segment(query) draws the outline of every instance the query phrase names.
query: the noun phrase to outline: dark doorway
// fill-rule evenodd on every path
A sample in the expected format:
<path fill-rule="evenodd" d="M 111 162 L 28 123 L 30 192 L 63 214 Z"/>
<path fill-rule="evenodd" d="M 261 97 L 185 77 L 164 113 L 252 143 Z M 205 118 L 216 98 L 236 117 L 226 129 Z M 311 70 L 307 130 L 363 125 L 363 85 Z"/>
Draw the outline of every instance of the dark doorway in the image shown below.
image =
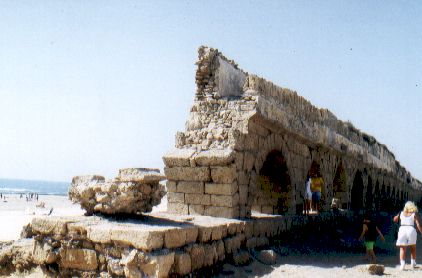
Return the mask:
<path fill-rule="evenodd" d="M 277 207 L 273 210 L 277 214 L 283 214 L 287 212 L 289 208 L 288 203 L 289 193 L 291 189 L 291 182 L 285 158 L 280 151 L 273 150 L 268 154 L 266 159 L 259 173 L 260 188 L 267 194 L 269 198 L 277 198 Z"/>
<path fill-rule="evenodd" d="M 360 171 L 357 171 L 357 172 L 354 178 L 353 185 L 351 192 L 351 210 L 356 211 L 363 209 L 363 191 L 364 189 L 362 175 Z"/>

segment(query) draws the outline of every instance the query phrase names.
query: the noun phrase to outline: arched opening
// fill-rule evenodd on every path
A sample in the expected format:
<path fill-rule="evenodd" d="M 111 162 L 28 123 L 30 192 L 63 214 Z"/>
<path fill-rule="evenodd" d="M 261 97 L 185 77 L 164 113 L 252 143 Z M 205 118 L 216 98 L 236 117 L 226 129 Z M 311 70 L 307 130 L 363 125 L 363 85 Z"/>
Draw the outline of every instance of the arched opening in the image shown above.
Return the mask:
<path fill-rule="evenodd" d="M 362 175 L 360 171 L 358 171 L 355 175 L 351 192 L 351 210 L 356 211 L 360 211 L 363 207 L 363 193 L 364 187 L 363 182 Z"/>
<path fill-rule="evenodd" d="M 347 208 L 347 203 L 345 202 L 347 199 L 347 178 L 345 169 L 342 161 L 341 160 L 339 164 L 337 167 L 335 175 L 333 181 L 333 197 L 339 200 L 340 203 L 342 208 L 345 209 Z"/>
<path fill-rule="evenodd" d="M 382 211 L 387 211 L 389 204 L 388 200 L 389 200 L 388 190 L 385 184 L 383 182 L 382 189 L 382 195 L 381 193 L 382 199 L 380 209 Z"/>
<path fill-rule="evenodd" d="M 276 199 L 276 206 L 273 208 L 273 212 L 277 214 L 283 214 L 287 212 L 289 208 L 290 199 L 289 196 L 292 187 L 287 165 L 284 157 L 280 151 L 274 150 L 268 154 L 264 163 L 260 171 L 258 180 L 259 184 L 259 188 L 263 191 L 268 198 L 272 199 Z"/>
<path fill-rule="evenodd" d="M 347 188 L 346 173 L 342 162 L 340 162 L 336 170 L 335 176 L 333 182 L 333 193 L 336 198 L 337 196 L 336 192 L 337 193 L 342 193 L 347 192 Z"/>
<path fill-rule="evenodd" d="M 313 161 L 310 168 L 308 172 L 308 176 L 311 180 L 312 202 L 312 209 L 316 211 L 319 211 L 321 207 L 322 206 L 320 205 L 325 203 L 325 190 L 323 177 L 321 173 L 321 169 L 319 163 L 315 161 Z"/>
<path fill-rule="evenodd" d="M 373 190 L 372 181 L 371 177 L 368 177 L 368 184 L 366 194 L 365 206 L 366 210 L 372 210 L 373 208 Z"/>

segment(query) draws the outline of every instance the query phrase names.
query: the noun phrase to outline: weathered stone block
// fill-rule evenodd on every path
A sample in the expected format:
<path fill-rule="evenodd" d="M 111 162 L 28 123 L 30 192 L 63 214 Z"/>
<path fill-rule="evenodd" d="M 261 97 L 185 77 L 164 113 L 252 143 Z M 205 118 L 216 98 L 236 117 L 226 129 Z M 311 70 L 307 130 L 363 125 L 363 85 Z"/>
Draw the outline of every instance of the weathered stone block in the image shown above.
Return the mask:
<path fill-rule="evenodd" d="M 224 241 L 224 242 L 226 253 L 230 254 L 240 249 L 240 247 L 244 239 L 244 235 L 242 234 L 240 235 L 234 236 L 230 238 L 226 238 Z"/>
<path fill-rule="evenodd" d="M 239 195 L 240 194 L 236 193 L 235 194 L 231 196 L 227 195 L 211 195 L 211 204 L 215 206 L 219 206 L 232 207 L 238 206 L 239 202 Z"/>
<path fill-rule="evenodd" d="M 142 271 L 142 273 L 148 277 L 152 277 L 163 278 L 168 277 L 175 260 L 175 252 L 171 252 L 165 249 L 159 251 L 152 254 L 148 254 L 147 259 L 145 260 L 141 260 L 140 264 L 140 268 Z"/>
<path fill-rule="evenodd" d="M 195 151 L 196 150 L 190 149 L 173 149 L 173 150 L 166 153 L 163 157 L 164 164 L 168 167 L 189 167 L 190 165 L 190 158 L 194 155 Z"/>
<path fill-rule="evenodd" d="M 177 192 L 176 182 L 172 181 L 167 181 L 166 183 L 166 187 L 168 192 Z"/>
<path fill-rule="evenodd" d="M 183 203 L 185 202 L 184 193 L 182 193 L 168 192 L 167 194 L 168 198 L 168 202 L 175 203 Z"/>
<path fill-rule="evenodd" d="M 177 184 L 177 192 L 188 193 L 198 193 L 196 194 L 204 193 L 204 182 L 195 182 L 183 181 L 179 181 Z"/>
<path fill-rule="evenodd" d="M 228 208 L 228 207 L 207 206 L 206 206 L 205 209 L 204 215 L 207 215 L 216 217 L 231 218 L 235 218 L 239 217 L 239 207 Z"/>
<path fill-rule="evenodd" d="M 243 152 L 236 152 L 235 158 L 235 162 L 236 168 L 238 171 L 242 169 L 243 169 L 243 160 L 244 160 L 243 156 L 244 156 Z"/>
<path fill-rule="evenodd" d="M 235 181 L 237 177 L 237 174 L 236 169 L 233 164 L 232 166 L 226 167 L 211 167 L 211 177 L 214 183 L 231 183 Z"/>
<path fill-rule="evenodd" d="M 205 244 L 204 247 L 205 256 L 204 259 L 204 266 L 212 266 L 218 259 L 218 255 L 216 250 L 216 246 L 212 244 Z"/>
<path fill-rule="evenodd" d="M 189 214 L 192 215 L 203 215 L 204 213 L 205 208 L 204 205 L 195 205 L 191 204 L 190 206 L 189 204 Z"/>
<path fill-rule="evenodd" d="M 176 274 L 181 276 L 189 274 L 192 270 L 191 262 L 191 258 L 189 254 L 182 252 L 176 252 L 175 255 L 175 270 Z"/>
<path fill-rule="evenodd" d="M 167 211 L 171 213 L 182 214 L 189 214 L 189 209 L 187 204 L 175 203 L 171 203 L 169 202 L 167 206 Z"/>
<path fill-rule="evenodd" d="M 69 197 L 72 201 L 80 203 L 81 207 L 86 210 L 88 216 L 95 213 L 110 214 L 138 214 L 151 211 L 152 207 L 160 203 L 161 199 L 165 194 L 164 186 L 158 183 L 165 177 L 160 174 L 158 169 L 132 168 L 121 170 L 120 175 L 116 180 L 99 183 L 103 179 L 98 179 L 94 181 L 85 182 L 86 178 L 75 177 L 69 189 Z"/>
<path fill-rule="evenodd" d="M 205 254 L 204 247 L 201 245 L 197 244 L 193 244 L 193 245 L 187 247 L 186 250 L 190 255 L 191 259 L 192 272 L 193 271 L 201 268 L 204 266 Z"/>
<path fill-rule="evenodd" d="M 53 247 L 49 244 L 45 242 L 34 241 L 34 245 L 32 253 L 33 262 L 36 264 L 50 264 L 56 261 L 58 257 L 57 253 L 53 251 Z"/>
<path fill-rule="evenodd" d="M 126 169 L 121 169 L 119 170 L 119 174 L 116 180 L 123 181 L 131 181 L 143 183 L 157 183 L 165 179 L 165 176 L 161 174 L 159 169 L 143 168 L 124 168 Z"/>
<path fill-rule="evenodd" d="M 210 169 L 207 167 L 177 167 L 169 168 L 167 167 L 164 169 L 167 179 L 171 180 L 182 181 L 209 181 L 211 180 Z"/>
<path fill-rule="evenodd" d="M 268 265 L 272 265 L 276 263 L 277 255 L 273 250 L 261 250 L 263 251 L 258 251 L 256 256 L 257 260 L 263 263 Z"/>
<path fill-rule="evenodd" d="M 249 180 L 250 178 L 248 173 L 242 170 L 243 171 L 239 171 L 237 172 L 238 178 L 238 184 L 241 185 L 247 185 L 245 186 L 249 185 Z"/>
<path fill-rule="evenodd" d="M 171 229 L 166 231 L 165 230 L 164 241 L 164 247 L 169 249 L 173 248 L 177 248 L 185 245 L 186 243 L 186 231 L 182 229 Z"/>
<path fill-rule="evenodd" d="M 235 265 L 237 266 L 242 265 L 246 265 L 244 264 L 250 263 L 249 262 L 251 258 L 249 252 L 248 252 L 244 250 L 238 250 L 240 251 L 235 251 L 233 254 L 233 260 Z"/>
<path fill-rule="evenodd" d="M 226 149 L 220 150 L 216 149 L 212 149 L 212 150 L 203 151 L 198 154 L 194 157 L 194 159 L 197 165 L 204 166 L 223 166 L 231 164 L 234 160 L 235 156 L 235 152 L 231 149 Z"/>
<path fill-rule="evenodd" d="M 223 230 L 226 228 L 222 225 L 217 226 L 213 227 L 211 235 L 211 240 L 214 241 L 219 240 L 223 238 Z"/>
<path fill-rule="evenodd" d="M 385 268 L 384 265 L 376 264 L 371 264 L 367 266 L 367 271 L 368 269 L 369 274 L 374 275 L 383 275 L 384 273 Z"/>
<path fill-rule="evenodd" d="M 122 243 L 127 244 L 141 250 L 145 251 L 149 251 L 162 248 L 164 243 L 164 231 L 151 231 L 132 228 L 125 227 L 113 226 L 110 230 L 110 237 L 112 241 L 117 241 Z"/>
<path fill-rule="evenodd" d="M 189 227 L 185 228 L 186 232 L 186 244 L 192 243 L 196 242 L 196 241 L 198 237 L 198 227 L 194 226 Z"/>
<path fill-rule="evenodd" d="M 60 263 L 61 267 L 71 269 L 76 269 L 80 270 L 93 271 L 97 269 L 98 265 L 97 259 L 97 255 L 95 251 L 87 249 L 73 249 L 60 248 Z"/>
<path fill-rule="evenodd" d="M 222 195 L 228 195 L 230 196 L 234 194 L 238 191 L 238 185 L 235 183 L 224 184 L 218 183 L 205 183 L 205 193 L 209 194 Z"/>
<path fill-rule="evenodd" d="M 211 239 L 213 228 L 213 227 L 202 226 L 198 228 L 198 241 L 202 243 L 210 241 Z"/>
<path fill-rule="evenodd" d="M 248 249 L 252 249 L 256 247 L 257 245 L 257 239 L 256 237 L 252 237 L 246 240 L 246 248 Z"/>
<path fill-rule="evenodd" d="M 67 224 L 72 222 L 72 218 L 66 219 L 54 217 L 37 217 L 32 220 L 31 225 L 33 231 L 45 235 L 65 235 L 67 232 Z"/>
<path fill-rule="evenodd" d="M 218 257 L 218 261 L 219 259 L 220 261 L 225 259 L 225 248 L 223 240 L 219 240 L 215 242 L 214 243 L 212 243 L 216 245 L 216 249 Z"/>
<path fill-rule="evenodd" d="M 185 196 L 185 200 L 186 204 L 190 204 L 205 205 L 209 205 L 211 204 L 210 199 L 211 201 L 210 195 L 206 194 L 200 194 L 186 193 Z"/>
<path fill-rule="evenodd" d="M 239 204 L 244 205 L 246 205 L 248 200 L 248 186 L 244 185 L 240 185 L 239 188 Z"/>

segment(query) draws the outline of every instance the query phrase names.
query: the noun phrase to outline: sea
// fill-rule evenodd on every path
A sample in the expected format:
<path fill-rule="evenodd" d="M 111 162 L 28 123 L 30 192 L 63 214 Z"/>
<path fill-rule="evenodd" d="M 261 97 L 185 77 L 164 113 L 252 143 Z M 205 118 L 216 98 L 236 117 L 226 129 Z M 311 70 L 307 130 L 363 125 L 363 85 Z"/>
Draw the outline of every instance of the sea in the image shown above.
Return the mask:
<path fill-rule="evenodd" d="M 68 190 L 69 186 L 69 182 L 44 181 L 38 180 L 31 180 L 9 179 L 4 179 L 0 178 L 0 193 L 7 194 L 16 194 L 37 193 L 40 195 L 67 195 Z"/>

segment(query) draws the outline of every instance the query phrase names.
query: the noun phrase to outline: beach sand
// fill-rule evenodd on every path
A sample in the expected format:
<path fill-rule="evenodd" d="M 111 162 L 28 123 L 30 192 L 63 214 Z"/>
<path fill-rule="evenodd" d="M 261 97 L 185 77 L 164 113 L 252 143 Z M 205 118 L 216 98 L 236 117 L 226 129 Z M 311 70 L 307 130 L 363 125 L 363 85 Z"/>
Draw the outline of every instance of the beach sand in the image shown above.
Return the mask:
<path fill-rule="evenodd" d="M 76 215 L 83 215 L 84 211 L 80 209 L 79 204 L 74 204 L 69 200 L 67 196 L 45 195 L 39 195 L 38 201 L 34 200 L 27 202 L 24 194 L 22 199 L 19 194 L 5 194 L 7 202 L 0 200 L 0 223 L 1 227 L 0 232 L 0 241 L 7 241 L 19 239 L 22 227 L 30 223 L 33 218 L 37 216 L 49 214 L 52 208 L 51 215 L 61 216 Z M 43 202 L 45 205 L 44 209 L 36 206 Z"/>
<path fill-rule="evenodd" d="M 236 266 L 226 263 L 215 272 L 212 277 L 284 277 L 305 278 L 310 277 L 314 278 L 339 277 L 375 277 L 366 271 L 367 264 L 363 258 L 364 254 L 364 248 L 361 253 L 343 251 L 345 252 L 330 252 L 320 253 L 310 250 L 306 252 L 290 251 L 284 256 L 277 255 L 277 263 L 273 265 L 265 265 L 256 260 L 245 266 Z M 50 208 L 54 208 L 51 215 L 80 215 L 84 213 L 77 204 L 73 204 L 64 196 L 40 196 L 39 201 L 45 202 L 45 209 L 36 209 L 36 202 L 27 202 L 23 199 L 19 199 L 19 195 L 8 195 L 8 203 L 0 202 L 0 241 L 5 241 L 18 239 L 23 226 L 30 222 L 32 218 L 42 214 L 48 213 Z M 398 253 L 392 233 L 386 235 L 386 242 L 377 241 L 377 246 L 382 249 L 377 255 L 378 263 L 385 265 L 385 277 L 422 277 L 422 267 L 410 270 L 408 265 L 406 271 L 400 271 L 398 267 L 399 262 Z M 41 269 L 37 268 L 30 273 L 16 274 L 8 277 L 43 277 Z M 154 208 L 154 211 L 165 211 L 167 202 L 165 197 L 160 205 Z M 419 258 L 422 258 L 422 240 L 419 235 L 417 247 Z M 408 252 L 407 263 L 411 260 Z M 422 259 L 417 259 L 417 262 L 422 263 Z M 296 243 L 300 246 L 307 243 Z M 35 214 L 27 214 L 35 212 Z"/>

